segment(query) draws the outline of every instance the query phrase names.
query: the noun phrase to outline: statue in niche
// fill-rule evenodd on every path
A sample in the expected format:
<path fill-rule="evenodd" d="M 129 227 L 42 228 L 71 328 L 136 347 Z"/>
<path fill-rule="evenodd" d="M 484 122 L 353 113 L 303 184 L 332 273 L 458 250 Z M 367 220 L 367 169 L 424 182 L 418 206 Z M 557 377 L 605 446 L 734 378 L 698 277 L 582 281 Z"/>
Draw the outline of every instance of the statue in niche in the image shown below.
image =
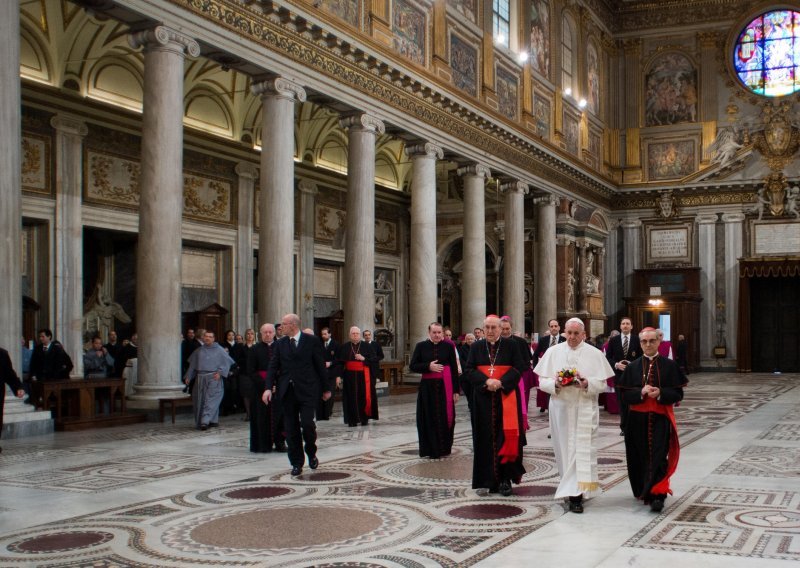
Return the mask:
<path fill-rule="evenodd" d="M 587 294 L 599 294 L 599 285 L 600 277 L 595 273 L 594 266 L 595 255 L 593 251 L 589 250 L 586 257 L 586 267 L 585 288 Z"/>
<path fill-rule="evenodd" d="M 574 311 L 575 299 L 575 287 L 576 281 L 573 268 L 569 268 L 567 276 L 567 287 L 566 310 L 570 312 Z"/>
<path fill-rule="evenodd" d="M 800 187 L 794 186 L 795 187 L 788 188 L 786 192 L 786 204 L 785 211 L 788 215 L 792 215 L 796 219 L 800 218 L 800 210 L 798 210 L 800 198 Z"/>
<path fill-rule="evenodd" d="M 711 162 L 718 164 L 723 168 L 730 162 L 731 162 L 738 151 L 743 146 L 736 139 L 736 135 L 733 129 L 723 128 L 718 130 L 715 140 L 709 147 L 709 152 L 713 154 Z"/>
<path fill-rule="evenodd" d="M 375 290 L 392 290 L 391 283 L 388 281 L 386 273 L 383 271 L 379 271 L 375 279 Z"/>
<path fill-rule="evenodd" d="M 132 320 L 125 312 L 121 305 L 110 298 L 105 294 L 102 288 L 102 284 L 98 283 L 93 294 L 86 303 L 84 307 L 83 327 L 85 340 L 89 341 L 96 335 L 106 340 L 108 336 L 108 332 L 113 329 L 114 319 L 118 319 L 121 323 L 128 323 Z"/>

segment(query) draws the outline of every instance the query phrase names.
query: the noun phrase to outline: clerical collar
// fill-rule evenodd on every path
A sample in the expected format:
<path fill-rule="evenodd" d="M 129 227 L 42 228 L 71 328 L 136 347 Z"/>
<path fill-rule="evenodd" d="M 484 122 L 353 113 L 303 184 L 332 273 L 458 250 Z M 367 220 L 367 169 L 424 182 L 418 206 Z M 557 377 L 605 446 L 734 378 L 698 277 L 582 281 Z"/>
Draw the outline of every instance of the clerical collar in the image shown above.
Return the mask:
<path fill-rule="evenodd" d="M 651 361 L 658 357 L 658 353 L 654 354 L 656 355 L 650 356 L 649 356 L 645 354 L 644 357 Z"/>

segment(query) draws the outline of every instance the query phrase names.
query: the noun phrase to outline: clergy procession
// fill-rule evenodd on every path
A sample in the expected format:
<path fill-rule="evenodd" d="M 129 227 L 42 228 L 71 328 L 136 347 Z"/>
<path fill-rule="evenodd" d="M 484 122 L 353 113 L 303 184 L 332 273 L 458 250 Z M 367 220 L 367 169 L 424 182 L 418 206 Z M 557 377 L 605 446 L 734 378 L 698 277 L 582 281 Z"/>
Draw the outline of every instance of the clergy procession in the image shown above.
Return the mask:
<path fill-rule="evenodd" d="M 547 412 L 553 451 L 560 480 L 554 495 L 573 513 L 583 513 L 585 501 L 599 493 L 597 436 L 600 410 L 620 415 L 632 495 L 658 513 L 670 492 L 670 478 L 677 469 L 679 452 L 678 433 L 673 407 L 681 401 L 687 381 L 685 370 L 672 360 L 672 352 L 659 329 L 647 328 L 634 335 L 630 318 L 621 318 L 619 331 L 606 342 L 588 343 L 584 322 L 579 317 L 566 320 L 562 334 L 560 321 L 552 318 L 541 338 L 528 340 L 514 332 L 511 317 L 487 315 L 482 326 L 453 340 L 453 332 L 438 322 L 428 324 L 428 339 L 415 344 L 408 370 L 421 376 L 417 391 L 416 418 L 419 457 L 431 460 L 446 460 L 452 453 L 457 412 L 469 413 L 473 445 L 472 487 L 480 494 L 512 495 L 526 473 L 523 457 L 532 420 Z M 256 453 L 287 452 L 293 478 L 301 475 L 305 464 L 314 471 L 320 464 L 317 454 L 317 423 L 328 421 L 337 413 L 333 394 L 339 393 L 342 420 L 350 429 L 379 420 L 377 384 L 383 352 L 378 341 L 371 341 L 371 331 L 350 327 L 347 341 L 338 344 L 326 326 L 317 338 L 312 329 L 302 329 L 299 316 L 288 313 L 279 324 L 263 324 L 256 342 L 254 330 L 245 331 L 246 342 L 230 330 L 221 345 L 210 331 L 197 330 L 202 343 L 185 350 L 185 382 L 192 397 L 196 428 L 203 431 L 218 426 L 220 408 L 243 407 L 250 425 L 250 451 Z M 241 403 L 225 401 L 225 397 L 237 397 Z M 195 329 L 186 331 L 194 342 Z M 468 404 L 458 406 L 462 396 Z"/>

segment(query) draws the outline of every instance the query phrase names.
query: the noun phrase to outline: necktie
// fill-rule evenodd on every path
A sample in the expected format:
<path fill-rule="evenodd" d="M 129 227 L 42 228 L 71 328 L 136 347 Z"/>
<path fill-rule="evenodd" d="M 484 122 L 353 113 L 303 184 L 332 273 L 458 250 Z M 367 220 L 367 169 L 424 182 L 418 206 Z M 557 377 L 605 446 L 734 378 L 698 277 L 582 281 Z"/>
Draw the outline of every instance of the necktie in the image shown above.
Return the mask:
<path fill-rule="evenodd" d="M 628 336 L 623 336 L 623 342 L 622 347 L 623 345 L 623 350 L 624 358 L 627 358 L 628 354 L 629 344 L 629 340 Z"/>
<path fill-rule="evenodd" d="M 556 336 L 552 336 L 551 334 L 551 338 L 550 345 L 551 347 L 556 345 Z"/>
<path fill-rule="evenodd" d="M 292 349 L 293 352 L 296 349 L 297 345 L 296 339 L 293 336 L 290 340 Z"/>

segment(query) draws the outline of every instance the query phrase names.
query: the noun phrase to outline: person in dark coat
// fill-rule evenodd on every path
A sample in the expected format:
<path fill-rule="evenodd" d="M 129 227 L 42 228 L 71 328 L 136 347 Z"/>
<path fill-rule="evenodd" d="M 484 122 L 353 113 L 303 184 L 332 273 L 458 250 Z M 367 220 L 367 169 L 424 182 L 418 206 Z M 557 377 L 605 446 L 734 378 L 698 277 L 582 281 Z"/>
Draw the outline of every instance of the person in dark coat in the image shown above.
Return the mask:
<path fill-rule="evenodd" d="M 642 353 L 638 335 L 634 334 L 632 328 L 632 320 L 628 317 L 623 317 L 620 321 L 620 335 L 610 338 L 606 352 L 606 358 L 613 369 L 615 373 L 615 387 L 617 399 L 619 404 L 620 422 L 620 435 L 624 435 L 628 412 L 627 406 L 620 392 L 616 387 L 627 365 L 632 361 L 641 356 Z"/>
<path fill-rule="evenodd" d="M 62 345 L 57 341 L 53 340 L 52 330 L 46 329 L 42 329 L 38 331 L 39 343 L 35 348 L 31 360 L 31 378 L 34 380 L 60 380 L 69 379 L 70 373 L 73 367 L 72 361 L 65 351 Z"/>
<path fill-rule="evenodd" d="M 266 404 L 263 400 L 267 375 L 276 344 L 275 339 L 276 332 L 273 324 L 268 323 L 262 325 L 260 329 L 260 340 L 253 350 L 255 358 L 252 378 L 250 412 L 250 452 L 268 453 L 274 451 L 286 451 L 286 435 L 284 425 L 282 406 L 278 403 L 272 404 Z M 276 388 L 273 384 L 273 395 Z"/>
<path fill-rule="evenodd" d="M 343 421 L 351 427 L 368 424 L 370 418 L 378 420 L 378 405 L 375 379 L 372 375 L 375 358 L 374 353 L 367 343 L 361 339 L 361 333 L 360 328 L 352 326 L 349 333 L 350 340 L 341 345 L 337 353 L 337 368 L 336 372 L 337 384 L 342 390 Z"/>
<path fill-rule="evenodd" d="M 455 422 L 455 405 L 459 399 L 458 386 L 458 362 L 454 346 L 445 340 L 442 325 L 436 321 L 428 326 L 429 339 L 418 343 L 415 347 L 409 366 L 411 371 L 421 373 L 422 377 L 418 393 L 416 412 L 420 457 L 437 459 L 451 454 Z"/>
<path fill-rule="evenodd" d="M 5 349 L 0 348 L 0 377 L 2 377 L 2 385 L 0 385 L 0 434 L 2 433 L 3 421 L 3 415 L 5 396 L 5 386 L 6 384 L 19 399 L 24 398 L 25 392 L 22 383 L 13 368 L 9 354 Z M 1 453 L 3 448 L 0 448 Z"/>
<path fill-rule="evenodd" d="M 628 365 L 617 384 L 629 409 L 625 433 L 626 460 L 629 480 L 634 496 L 650 506 L 652 511 L 659 512 L 663 509 L 665 498 L 671 493 L 669 481 L 677 467 L 680 449 L 673 406 L 683 398 L 683 389 L 688 382 L 675 362 L 659 354 L 658 349 L 660 341 L 659 334 L 652 328 L 645 328 L 639 335 L 643 355 Z"/>
<path fill-rule="evenodd" d="M 532 361 L 532 367 L 535 368 L 539 361 L 550 346 L 554 346 L 567 340 L 560 332 L 560 322 L 556 319 L 550 319 L 548 322 L 548 329 L 549 333 L 544 334 L 540 337 L 537 345 L 534 351 Z M 548 409 L 549 405 L 550 395 L 542 390 L 537 388 L 536 405 L 541 413 Z M 534 372 L 534 383 L 538 388 L 538 377 Z"/>
<path fill-rule="evenodd" d="M 321 339 L 323 344 L 325 359 L 325 363 L 330 384 L 335 384 L 336 374 L 336 353 L 340 345 L 333 339 L 329 327 L 324 327 L 320 332 Z M 331 397 L 327 400 L 320 399 L 318 404 L 317 415 L 317 420 L 329 420 L 333 412 L 334 402 L 334 397 Z"/>
<path fill-rule="evenodd" d="M 283 408 L 288 448 L 288 455 L 292 469 L 291 476 L 300 476 L 305 462 L 304 451 L 308 458 L 309 468 L 316 469 L 320 463 L 317 457 L 315 414 L 319 398 L 328 399 L 332 395 L 326 372 L 322 343 L 315 336 L 301 332 L 300 319 L 296 314 L 287 314 L 282 318 L 281 329 L 283 336 L 277 343 L 267 374 L 265 389 L 261 399 L 268 405 L 272 399 L 272 390 L 275 385 L 277 398 Z"/>

